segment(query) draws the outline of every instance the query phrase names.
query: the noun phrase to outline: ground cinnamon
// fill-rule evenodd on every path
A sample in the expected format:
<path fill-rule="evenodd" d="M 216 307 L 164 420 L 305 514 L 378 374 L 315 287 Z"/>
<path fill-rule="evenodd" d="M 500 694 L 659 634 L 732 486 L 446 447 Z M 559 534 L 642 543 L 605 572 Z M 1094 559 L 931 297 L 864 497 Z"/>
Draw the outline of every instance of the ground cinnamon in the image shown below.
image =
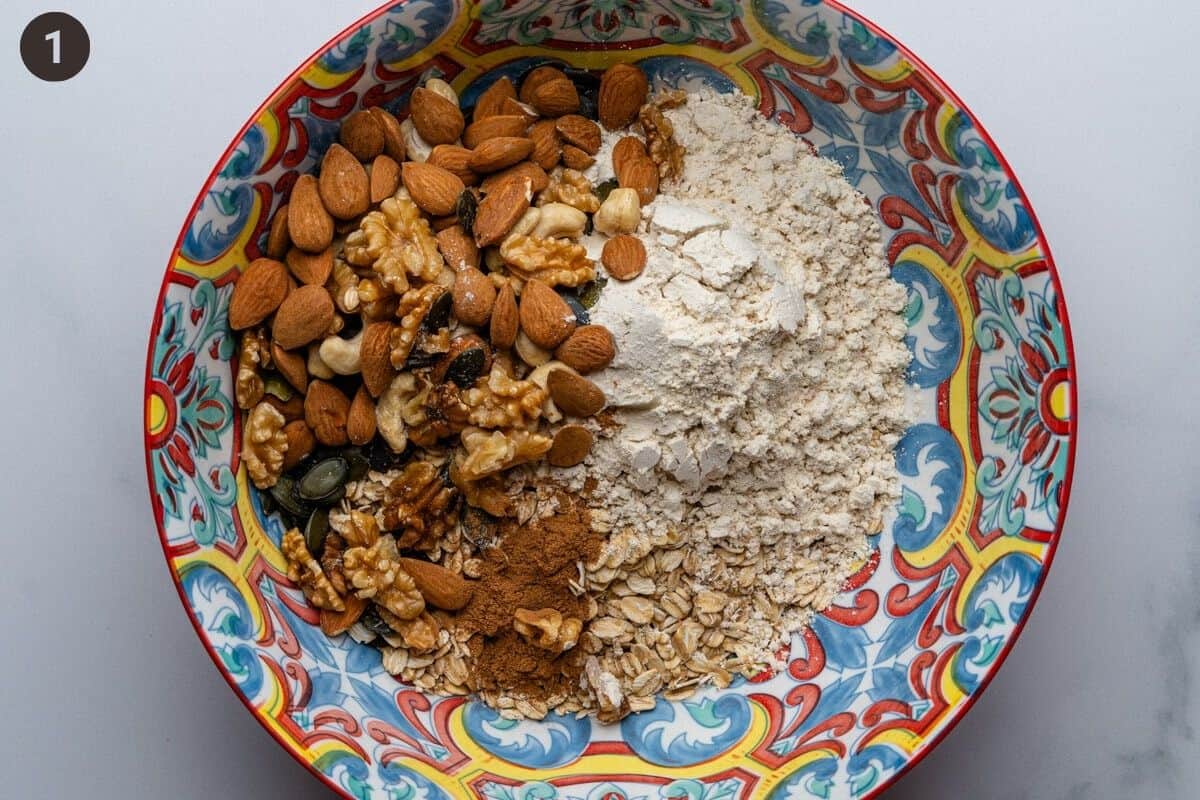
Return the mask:
<path fill-rule="evenodd" d="M 471 653 L 469 686 L 476 690 L 500 690 L 536 699 L 567 693 L 577 686 L 585 655 L 578 646 L 559 656 L 531 644 L 513 630 L 514 612 L 519 608 L 536 609 L 551 608 L 586 621 L 589 602 L 586 596 L 576 596 L 568 585 L 579 576 L 578 562 L 592 560 L 600 550 L 603 538 L 591 529 L 587 508 L 564 497 L 558 514 L 519 525 L 512 519 L 501 521 L 497 545 L 481 553 L 483 567 L 470 603 L 454 617 L 456 628 L 475 633 L 467 643 Z"/>

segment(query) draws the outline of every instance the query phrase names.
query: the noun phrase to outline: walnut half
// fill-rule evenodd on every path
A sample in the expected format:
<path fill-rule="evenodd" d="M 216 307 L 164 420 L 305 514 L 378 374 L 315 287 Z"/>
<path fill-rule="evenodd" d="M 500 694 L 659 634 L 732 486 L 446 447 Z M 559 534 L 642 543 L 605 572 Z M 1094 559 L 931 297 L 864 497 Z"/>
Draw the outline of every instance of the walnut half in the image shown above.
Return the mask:
<path fill-rule="evenodd" d="M 468 428 L 463 433 L 461 438 L 468 454 L 458 463 L 458 469 L 464 480 L 473 481 L 509 468 L 544 456 L 554 441 L 548 436 L 526 430 L 493 431 L 489 432 L 476 428 Z"/>
<path fill-rule="evenodd" d="M 425 609 L 425 603 L 412 578 L 399 564 L 399 554 L 395 540 L 390 536 L 381 536 L 371 547 L 354 547 L 347 549 L 343 555 L 343 572 L 359 598 L 373 600 L 381 606 L 403 620 L 414 619 Z"/>
<path fill-rule="evenodd" d="M 576 287 L 595 279 L 595 265 L 587 256 L 585 246 L 564 239 L 535 237 L 530 235 L 508 237 L 500 246 L 500 253 L 511 272 L 524 280 L 537 279 L 550 286 L 561 286 Z"/>
<path fill-rule="evenodd" d="M 303 535 L 294 528 L 285 533 L 281 542 L 281 549 L 287 561 L 289 579 L 298 585 L 312 605 L 320 609 L 335 611 L 345 611 L 345 604 L 324 572 L 321 566 L 307 548 Z"/>
<path fill-rule="evenodd" d="M 384 200 L 379 210 L 368 213 L 363 219 L 358 229 L 350 233 L 345 242 L 345 258 L 352 264 L 362 267 L 371 267 L 394 293 L 403 293 L 409 286 L 409 276 L 418 277 L 425 281 L 433 281 L 441 271 L 443 260 L 427 220 L 423 218 L 418 207 L 408 197 L 396 196 Z"/>
<path fill-rule="evenodd" d="M 275 485 L 282 471 L 284 456 L 288 448 L 287 436 L 283 431 L 285 419 L 282 413 L 269 403 L 264 401 L 255 406 L 248 416 L 244 425 L 241 456 L 251 480 L 258 489 L 267 489 Z"/>

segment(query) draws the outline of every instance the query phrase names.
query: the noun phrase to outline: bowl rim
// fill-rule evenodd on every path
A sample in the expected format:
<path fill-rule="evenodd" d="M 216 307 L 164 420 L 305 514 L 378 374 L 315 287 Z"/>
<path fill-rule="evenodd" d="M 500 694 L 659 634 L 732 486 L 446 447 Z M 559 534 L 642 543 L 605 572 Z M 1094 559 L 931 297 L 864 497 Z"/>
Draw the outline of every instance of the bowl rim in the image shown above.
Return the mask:
<path fill-rule="evenodd" d="M 997 656 L 995 664 L 941 728 L 910 759 L 860 800 L 878 798 L 932 753 L 958 725 L 979 700 L 1007 660 L 1033 614 L 1055 559 L 1067 516 L 1073 483 L 1079 424 L 1078 373 L 1069 314 L 1064 299 L 1060 314 L 1066 348 L 1070 416 L 1066 438 L 1070 443 L 1058 517 L 1026 609 Z M 143 393 L 143 430 L 149 497 L 153 508 L 155 491 L 150 434 L 144 423 L 148 415 L 155 340 L 162 321 L 162 307 L 169 287 L 172 268 L 193 219 L 220 170 L 273 99 L 296 80 L 337 43 L 389 11 L 396 3 L 389 0 L 354 20 L 320 45 L 278 84 L 253 111 L 218 158 L 186 214 L 167 261 L 159 288 L 148 342 Z M 1015 189 L 1029 215 L 1051 281 L 1059 298 L 1063 298 L 1061 279 L 1044 230 L 1027 193 L 1010 164 L 990 133 L 959 95 L 931 67 L 889 31 L 839 0 L 820 0 L 824 4 L 863 25 L 870 33 L 887 41 L 969 119 Z M 242 705 L 279 746 L 322 783 L 341 797 L 350 797 L 331 777 L 318 770 L 309 759 L 270 727 L 239 688 L 204 633 L 172 561 L 165 529 L 155 514 L 155 526 L 167 566 L 181 604 L 205 652 Z"/>

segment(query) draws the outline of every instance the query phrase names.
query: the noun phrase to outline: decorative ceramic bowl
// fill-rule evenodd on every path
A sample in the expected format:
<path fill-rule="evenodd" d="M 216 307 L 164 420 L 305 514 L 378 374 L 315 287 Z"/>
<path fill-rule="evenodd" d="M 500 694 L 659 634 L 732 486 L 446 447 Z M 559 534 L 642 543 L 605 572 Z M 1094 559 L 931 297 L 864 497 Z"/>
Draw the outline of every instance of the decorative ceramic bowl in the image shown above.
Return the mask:
<path fill-rule="evenodd" d="M 988 683 L 1017 637 L 1047 572 L 1065 514 L 1074 449 L 1074 364 L 1059 282 L 1032 210 L 1000 153 L 959 100 L 931 71 L 885 34 L 836 2 L 763 0 L 742 4 L 718 0 L 587 3 L 559 0 L 471 3 L 409 0 L 354 23 L 283 83 L 235 138 L 195 203 L 170 259 L 150 340 L 146 389 L 146 449 L 152 501 L 165 553 L 194 626 L 219 668 L 250 711 L 300 761 L 346 798 L 690 798 L 859 798 L 877 795 L 943 737 Z M 430 74 L 445 77 L 470 105 L 488 74 L 517 74 L 546 58 L 596 70 L 617 61 L 636 61 L 659 86 L 740 91 L 757 97 L 760 109 L 839 163 L 880 214 L 894 276 L 907 287 L 911 381 L 920 397 L 921 416 L 895 449 L 904 495 L 843 595 L 794 642 L 786 672 L 632 715 L 614 727 L 571 717 L 520 723 L 503 720 L 481 703 L 429 696 L 400 684 L 383 670 L 377 649 L 323 635 L 301 593 L 287 579 L 278 546 L 282 524 L 264 512 L 239 463 L 240 422 L 232 398 L 235 343 L 225 317 L 234 275 L 264 247 L 267 223 L 299 174 L 313 169 L 346 115 L 363 105 L 405 110 L 410 91 Z"/>

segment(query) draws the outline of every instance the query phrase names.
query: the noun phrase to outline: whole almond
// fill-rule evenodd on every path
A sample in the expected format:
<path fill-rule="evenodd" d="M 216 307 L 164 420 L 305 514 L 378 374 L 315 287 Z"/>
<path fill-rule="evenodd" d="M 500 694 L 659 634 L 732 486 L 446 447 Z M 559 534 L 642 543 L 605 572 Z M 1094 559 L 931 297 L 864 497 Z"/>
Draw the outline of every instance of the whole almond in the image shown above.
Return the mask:
<path fill-rule="evenodd" d="M 303 393 L 307 391 L 308 377 L 305 355 L 283 349 L 276 343 L 272 343 L 272 359 L 275 369 L 299 392 Z"/>
<path fill-rule="evenodd" d="M 413 91 L 410 102 L 410 114 L 416 131 L 426 143 L 433 145 L 451 143 L 459 139 L 465 127 L 465 120 L 459 108 L 455 103 L 438 93 L 423 87 Z"/>
<path fill-rule="evenodd" d="M 555 433 L 552 445 L 546 456 L 547 461 L 553 466 L 565 468 L 575 466 L 583 462 L 594 444 L 594 436 L 588 429 L 580 425 L 573 424 L 564 426 Z"/>
<path fill-rule="evenodd" d="M 288 268 L 301 284 L 310 285 L 324 285 L 332 272 L 333 260 L 333 248 L 329 247 L 319 253 L 309 253 L 294 247 L 287 252 L 286 261 Z"/>
<path fill-rule="evenodd" d="M 301 249 L 309 252 L 318 253 L 330 246 L 334 233 L 333 218 L 326 209 L 320 197 L 317 178 L 311 175 L 305 174 L 298 177 L 292 189 L 288 207 L 288 230 L 292 242 Z"/>
<path fill-rule="evenodd" d="M 502 76 L 481 93 L 478 97 L 472 118 L 476 121 L 501 114 L 501 108 L 504 99 L 509 98 L 516 99 L 516 90 L 510 78 Z"/>
<path fill-rule="evenodd" d="M 416 587 L 429 605 L 448 611 L 458 611 L 465 607 L 472 597 L 474 586 L 464 578 L 446 568 L 434 563 L 406 557 L 398 558 L 400 566 L 412 579 Z"/>
<path fill-rule="evenodd" d="M 383 131 L 384 137 L 384 143 L 383 152 L 399 164 L 405 159 L 406 151 L 403 130 L 399 121 L 392 113 L 381 107 L 373 107 L 368 110 L 371 115 L 379 124 Z"/>
<path fill-rule="evenodd" d="M 446 216 L 434 218 L 430 220 L 430 226 L 435 233 L 442 231 L 459 224 L 459 220 L 457 214 L 451 214 Z"/>
<path fill-rule="evenodd" d="M 473 149 L 486 140 L 498 137 L 523 137 L 528 126 L 524 117 L 516 115 L 494 115 L 472 123 L 463 131 L 462 140 L 464 146 Z"/>
<path fill-rule="evenodd" d="M 368 109 L 361 109 L 348 116 L 342 124 L 339 136 L 340 143 L 361 162 L 368 162 L 385 150 L 385 132 L 382 121 Z"/>
<path fill-rule="evenodd" d="M 336 636 L 349 630 L 362 616 L 370 604 L 369 600 L 362 599 L 352 592 L 341 598 L 345 607 L 342 612 L 326 609 L 320 609 L 320 627 L 325 636 Z"/>
<path fill-rule="evenodd" d="M 648 152 L 642 140 L 634 136 L 626 136 L 619 139 L 612 151 L 612 164 L 615 174 L 619 174 L 629 160 L 637 158 L 648 158 Z"/>
<path fill-rule="evenodd" d="M 329 383 L 321 380 L 312 380 L 304 401 L 305 421 L 312 430 L 317 441 L 325 446 L 341 446 L 347 443 L 347 422 L 350 409 L 350 401 L 341 390 Z"/>
<path fill-rule="evenodd" d="M 452 291 L 452 310 L 455 317 L 464 324 L 477 327 L 488 323 L 496 296 L 496 289 L 490 278 L 479 270 L 474 268 L 466 268 L 457 273 Z"/>
<path fill-rule="evenodd" d="M 324 335 L 329 330 L 335 315 L 333 302 L 327 290 L 320 285 L 305 285 L 289 293 L 276 312 L 272 328 L 272 339 L 283 349 L 290 350 L 307 344 Z"/>
<path fill-rule="evenodd" d="M 632 123 L 641 107 L 646 102 L 649 89 L 649 84 L 645 73 L 637 67 L 629 64 L 616 64 L 606 70 L 601 78 L 597 102 L 598 115 L 601 125 L 610 130 L 617 130 Z"/>
<path fill-rule="evenodd" d="M 346 429 L 347 437 L 352 445 L 365 445 L 375 437 L 377 426 L 375 408 L 375 404 L 365 386 L 360 386 L 357 391 L 350 405 L 347 418 Z"/>
<path fill-rule="evenodd" d="M 524 137 L 505 137 L 492 138 L 484 141 L 473 150 L 469 165 L 473 171 L 483 173 L 493 173 L 514 165 L 528 157 L 533 149 L 533 141 Z"/>
<path fill-rule="evenodd" d="M 501 108 L 501 113 L 505 115 L 516 116 L 520 116 L 524 118 L 527 125 L 531 124 L 537 120 L 539 115 L 535 109 L 531 106 L 518 100 L 510 98 L 506 98 L 502 101 Z"/>
<path fill-rule="evenodd" d="M 465 186 L 477 185 L 480 176 L 469 167 L 472 151 L 464 147 L 450 144 L 443 144 L 434 147 L 425 163 L 445 169 L 460 179 Z"/>
<path fill-rule="evenodd" d="M 580 108 L 580 100 L 574 84 L 567 78 L 551 80 L 537 87 L 533 92 L 529 103 L 540 115 L 548 117 L 555 117 L 578 112 Z"/>
<path fill-rule="evenodd" d="M 370 204 L 377 204 L 394 195 L 400 184 L 400 165 L 391 157 L 385 154 L 380 154 L 373 160 L 370 170 Z"/>
<path fill-rule="evenodd" d="M 522 292 L 519 307 L 520 328 L 534 344 L 551 351 L 564 341 L 576 328 L 576 315 L 562 297 L 546 284 L 535 279 L 526 282 Z"/>
<path fill-rule="evenodd" d="M 292 469 L 312 453 L 316 445 L 316 440 L 311 430 L 303 419 L 295 419 L 284 426 L 283 431 L 287 440 L 287 448 L 284 456 L 283 467 L 285 471 Z"/>
<path fill-rule="evenodd" d="M 531 104 L 534 91 L 547 82 L 560 79 L 569 80 L 564 72 L 559 68 L 549 65 L 542 65 L 532 70 L 522 79 L 519 98 L 524 103 Z"/>
<path fill-rule="evenodd" d="M 480 252 L 472 236 L 456 220 L 455 224 L 451 225 L 437 233 L 436 237 L 439 249 L 448 266 L 456 271 L 468 268 L 477 268 L 480 263 Z"/>
<path fill-rule="evenodd" d="M 490 175 L 484 179 L 480 187 L 481 191 L 487 194 L 497 190 L 502 184 L 512 180 L 529 179 L 531 191 L 536 194 L 549 186 L 549 177 L 544 169 L 531 161 L 524 161 L 501 171 Z"/>
<path fill-rule="evenodd" d="M 434 216 L 444 216 L 453 212 L 459 197 L 465 189 L 463 181 L 446 169 L 431 164 L 408 161 L 402 165 L 402 180 L 414 203 L 423 210 Z"/>
<path fill-rule="evenodd" d="M 564 141 L 579 148 L 590 155 L 594 155 L 599 151 L 601 144 L 601 131 L 599 126 L 591 120 L 577 114 L 569 114 L 556 119 L 556 128 L 559 134 Z"/>
<path fill-rule="evenodd" d="M 562 149 L 562 162 L 565 167 L 580 171 L 586 170 L 595 164 L 595 158 L 583 150 L 573 145 L 564 145 Z"/>
<path fill-rule="evenodd" d="M 606 399 L 602 391 L 593 383 L 586 378 L 564 369 L 553 369 L 547 379 L 547 389 L 556 406 L 568 416 L 587 417 L 596 414 L 605 406 Z"/>
<path fill-rule="evenodd" d="M 647 255 L 644 245 L 638 237 L 628 234 L 619 234 L 606 241 L 601 254 L 601 261 L 607 271 L 612 277 L 622 281 L 631 280 L 641 274 L 646 265 Z"/>
<path fill-rule="evenodd" d="M 490 323 L 490 340 L 495 349 L 506 349 L 514 346 L 519 330 L 519 315 L 515 292 L 510 283 L 506 282 L 497 294 L 493 307 Z"/>
<path fill-rule="evenodd" d="M 550 170 L 558 164 L 561 157 L 561 140 L 555 122 L 551 120 L 544 120 L 536 123 L 529 129 L 528 136 L 533 143 L 533 149 L 530 155 L 530 159 L 544 170 Z"/>
<path fill-rule="evenodd" d="M 617 174 L 618 183 L 621 188 L 631 188 L 637 191 L 641 205 L 644 206 L 652 201 L 658 193 L 659 185 L 659 174 L 657 165 L 648 156 L 643 158 L 634 158 L 624 162 L 623 167 Z"/>
<path fill-rule="evenodd" d="M 608 329 L 600 325 L 587 325 L 577 328 L 555 351 L 555 358 L 583 375 L 600 370 L 609 365 L 615 356 L 616 349 L 612 335 Z"/>
<path fill-rule="evenodd" d="M 267 239 L 266 252 L 269 257 L 276 259 L 280 259 L 284 257 L 290 244 L 287 216 L 288 204 L 284 203 L 277 210 L 272 220 Z"/>
<path fill-rule="evenodd" d="M 229 325 L 235 330 L 242 330 L 259 324 L 278 309 L 289 293 L 290 283 L 286 267 L 274 259 L 260 258 L 252 261 L 236 280 L 228 308 Z"/>
<path fill-rule="evenodd" d="M 364 385 L 373 397 L 379 397 L 388 387 L 396 375 L 396 371 L 391 362 L 391 337 L 394 327 L 393 323 L 386 321 L 370 323 L 364 328 L 362 341 L 360 347 L 360 367 Z"/>
<path fill-rule="evenodd" d="M 531 184 L 527 177 L 502 184 L 493 192 L 486 195 L 477 208 L 473 232 L 477 246 L 484 247 L 498 243 L 508 233 L 529 207 L 532 195 Z"/>

